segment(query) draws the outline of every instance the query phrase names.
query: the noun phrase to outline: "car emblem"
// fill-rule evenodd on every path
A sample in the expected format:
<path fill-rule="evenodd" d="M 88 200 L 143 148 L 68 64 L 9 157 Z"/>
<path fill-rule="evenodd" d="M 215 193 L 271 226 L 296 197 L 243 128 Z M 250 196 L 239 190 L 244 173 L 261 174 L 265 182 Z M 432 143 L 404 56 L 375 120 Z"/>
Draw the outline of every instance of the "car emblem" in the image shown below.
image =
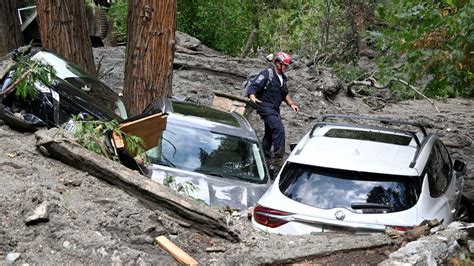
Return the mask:
<path fill-rule="evenodd" d="M 335 214 L 335 218 L 340 221 L 344 220 L 345 218 L 345 214 L 341 211 L 337 211 Z"/>

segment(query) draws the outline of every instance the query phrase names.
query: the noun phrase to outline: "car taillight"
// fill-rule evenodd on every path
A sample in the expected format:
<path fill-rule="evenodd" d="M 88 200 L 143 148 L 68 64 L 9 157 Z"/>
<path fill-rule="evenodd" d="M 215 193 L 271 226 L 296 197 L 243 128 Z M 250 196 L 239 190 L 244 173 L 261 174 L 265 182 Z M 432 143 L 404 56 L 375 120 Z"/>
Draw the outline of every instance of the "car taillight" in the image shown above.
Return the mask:
<path fill-rule="evenodd" d="M 290 215 L 290 213 L 277 210 L 265 207 L 262 206 L 257 204 L 255 208 L 254 207 L 253 215 L 256 222 L 263 225 L 268 227 L 275 228 L 287 223 L 288 221 L 282 220 L 284 219 L 280 219 L 276 216 L 285 216 Z"/>
<path fill-rule="evenodd" d="M 412 229 L 412 227 L 404 226 L 396 226 L 386 225 L 386 228 L 389 228 L 394 230 L 403 231 L 407 231 L 411 229 Z"/>

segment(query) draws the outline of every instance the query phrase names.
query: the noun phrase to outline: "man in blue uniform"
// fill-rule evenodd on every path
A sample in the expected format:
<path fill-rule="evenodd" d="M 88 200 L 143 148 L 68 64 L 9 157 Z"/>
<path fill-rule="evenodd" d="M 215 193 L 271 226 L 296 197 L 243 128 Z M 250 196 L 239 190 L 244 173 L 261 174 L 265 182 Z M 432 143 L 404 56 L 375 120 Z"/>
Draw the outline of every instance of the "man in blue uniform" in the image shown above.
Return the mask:
<path fill-rule="evenodd" d="M 285 132 L 280 115 L 280 106 L 283 101 L 296 113 L 299 109 L 288 94 L 287 84 L 287 78 L 284 74 L 291 63 L 291 57 L 284 52 L 280 52 L 275 55 L 273 61 L 275 66 L 271 69 L 266 69 L 261 71 L 248 87 L 247 94 L 251 101 L 257 105 L 257 112 L 264 121 L 265 131 L 262 143 L 265 158 L 270 166 L 270 170 L 277 174 L 283 164 L 283 158 L 285 151 Z M 271 162 L 272 157 L 274 159 L 272 164 Z M 272 154 L 272 145 L 273 147 L 273 157 Z"/>

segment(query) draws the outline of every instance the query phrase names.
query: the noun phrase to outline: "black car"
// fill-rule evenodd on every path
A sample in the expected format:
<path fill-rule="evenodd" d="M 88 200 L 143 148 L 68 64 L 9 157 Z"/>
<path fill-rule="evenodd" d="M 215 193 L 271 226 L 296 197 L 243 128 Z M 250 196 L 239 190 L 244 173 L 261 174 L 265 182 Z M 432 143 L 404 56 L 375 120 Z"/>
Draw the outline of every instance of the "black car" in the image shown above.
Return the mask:
<path fill-rule="evenodd" d="M 108 121 L 115 119 L 120 121 L 128 117 L 124 103 L 117 94 L 99 80 L 86 72 L 76 65 L 46 49 L 32 48 L 25 53 L 26 57 L 33 60 L 39 60 L 53 67 L 57 77 L 53 84 L 48 86 L 40 82 L 35 82 L 36 95 L 31 99 L 25 99 L 18 97 L 14 91 L 0 97 L 0 118 L 16 128 L 28 130 L 40 127 L 60 127 L 69 121 L 73 115 L 86 114 L 97 120 Z M 15 65 L 9 69 L 1 69 L 5 74 L 0 80 L 0 93 L 7 89 L 12 82 L 15 69 Z M 1 61 L 13 61 L 14 53 Z"/>

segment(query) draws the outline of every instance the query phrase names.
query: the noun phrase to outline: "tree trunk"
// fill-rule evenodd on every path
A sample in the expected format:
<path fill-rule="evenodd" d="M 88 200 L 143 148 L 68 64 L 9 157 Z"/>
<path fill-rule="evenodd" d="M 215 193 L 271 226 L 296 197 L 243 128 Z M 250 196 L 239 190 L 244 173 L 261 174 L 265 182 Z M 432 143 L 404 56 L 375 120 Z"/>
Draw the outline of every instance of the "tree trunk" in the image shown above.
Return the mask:
<path fill-rule="evenodd" d="M 180 224 L 194 231 L 201 232 L 211 236 L 216 236 L 234 242 L 240 242 L 240 237 L 237 232 L 226 224 L 226 215 L 192 198 L 182 195 L 163 185 L 155 182 L 150 179 L 115 162 L 84 149 L 68 137 L 64 138 L 57 128 L 49 130 L 42 130 L 37 132 L 37 146 L 43 146 L 51 156 L 77 169 L 87 172 L 96 177 L 115 185 L 130 194 L 135 196 L 139 199 L 149 208 L 155 210 L 159 210 L 171 217 Z"/>
<path fill-rule="evenodd" d="M 374 22 L 375 0 L 356 0 L 358 1 L 350 0 L 346 0 L 346 4 L 348 13 L 349 20 L 351 24 L 353 31 L 354 39 L 356 42 L 358 53 L 364 52 L 368 49 L 368 45 L 366 41 L 363 37 L 366 30 L 370 29 Z"/>
<path fill-rule="evenodd" d="M 154 99 L 160 97 L 169 97 L 173 93 L 171 88 L 172 82 L 173 58 L 175 44 L 176 12 L 176 0 L 149 0 L 137 1 L 129 0 L 128 26 L 126 58 L 124 90 L 124 98 L 130 115 L 136 115 L 141 113 L 147 105 Z"/>
<path fill-rule="evenodd" d="M 41 39 L 43 47 L 50 49 L 75 63 L 91 74 L 97 76 L 92 51 L 92 47 L 87 26 L 87 22 L 84 1 L 80 0 L 37 0 L 37 9 Z"/>
<path fill-rule="evenodd" d="M 16 0 L 2 0 L 2 2 L 0 5 L 0 57 L 10 52 L 14 49 L 17 48 L 23 44 L 23 38 L 17 13 L 16 4 Z"/>

